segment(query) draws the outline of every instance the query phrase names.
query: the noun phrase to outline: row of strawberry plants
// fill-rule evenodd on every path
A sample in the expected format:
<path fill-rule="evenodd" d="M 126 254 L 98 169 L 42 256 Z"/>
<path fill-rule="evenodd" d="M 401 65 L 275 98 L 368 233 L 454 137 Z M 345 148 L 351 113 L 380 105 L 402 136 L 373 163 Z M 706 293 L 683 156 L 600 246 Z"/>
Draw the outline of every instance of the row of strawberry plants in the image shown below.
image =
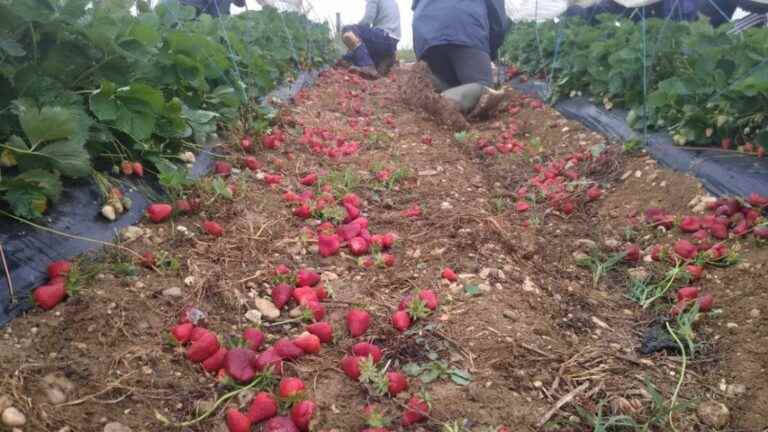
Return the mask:
<path fill-rule="evenodd" d="M 248 103 L 264 95 L 301 68 L 309 68 L 329 62 L 333 50 L 327 26 L 311 22 L 302 15 L 267 8 L 229 17 L 195 16 L 195 9 L 170 2 L 151 10 L 140 4 L 137 12 L 132 1 L 92 2 L 85 0 L 50 1 L 20 0 L 0 5 L 0 206 L 23 218 L 37 219 L 58 199 L 64 186 L 62 180 L 95 177 L 108 202 L 114 181 L 103 172 L 138 176 L 161 171 L 168 161 L 189 161 L 188 151 L 196 149 L 223 123 L 239 124 L 246 128 L 258 122 L 258 115 L 243 109 Z"/>
<path fill-rule="evenodd" d="M 642 129 L 646 124 L 651 130 L 668 130 L 677 145 L 719 145 L 727 149 L 737 146 L 741 150 L 761 156 L 768 147 L 768 64 L 768 28 L 754 28 L 737 35 L 728 34 L 729 25 L 714 29 L 706 21 L 690 22 L 666 22 L 660 19 L 648 19 L 645 25 L 611 15 L 601 15 L 598 25 L 589 25 L 581 19 L 569 18 L 559 22 L 519 23 L 507 38 L 501 56 L 510 66 L 510 76 L 521 74 L 545 78 L 552 84 L 552 99 L 586 93 L 600 100 L 606 108 L 621 107 L 630 110 L 626 120 L 633 128 Z"/>

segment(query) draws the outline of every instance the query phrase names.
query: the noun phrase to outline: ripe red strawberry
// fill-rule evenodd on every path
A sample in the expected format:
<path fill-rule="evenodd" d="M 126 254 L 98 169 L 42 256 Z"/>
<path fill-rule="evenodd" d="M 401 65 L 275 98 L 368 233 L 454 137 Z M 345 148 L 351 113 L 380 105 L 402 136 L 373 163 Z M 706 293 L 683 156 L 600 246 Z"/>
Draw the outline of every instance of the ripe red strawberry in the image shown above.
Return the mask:
<path fill-rule="evenodd" d="M 428 135 L 426 135 L 422 137 L 422 144 L 427 145 L 432 145 L 433 141 L 432 137 Z"/>
<path fill-rule="evenodd" d="M 360 367 L 360 363 L 363 359 L 362 357 L 354 356 L 344 356 L 341 361 L 341 368 L 345 373 L 349 377 L 354 380 L 358 380 L 361 374 Z"/>
<path fill-rule="evenodd" d="M 282 182 L 282 175 L 276 174 L 268 174 L 264 176 L 264 181 L 269 185 L 276 185 Z"/>
<path fill-rule="evenodd" d="M 411 325 L 411 320 L 410 316 L 407 311 L 403 310 L 399 310 L 394 313 L 392 317 L 392 321 L 394 328 L 401 332 L 406 331 Z"/>
<path fill-rule="evenodd" d="M 192 207 L 190 203 L 187 199 L 179 199 L 174 204 L 176 211 L 183 214 L 187 214 L 192 212 Z"/>
<path fill-rule="evenodd" d="M 310 423 L 317 409 L 316 405 L 313 401 L 303 400 L 294 405 L 291 409 L 290 416 L 293 422 L 300 431 L 305 432 L 309 430 Z"/>
<path fill-rule="evenodd" d="M 399 372 L 388 372 L 386 376 L 388 381 L 388 391 L 390 395 L 395 396 L 400 393 L 408 389 L 408 382 L 406 377 L 403 373 Z"/>
<path fill-rule="evenodd" d="M 275 274 L 278 275 L 286 275 L 290 273 L 291 271 L 289 267 L 284 264 L 280 264 L 275 267 Z"/>
<path fill-rule="evenodd" d="M 747 202 L 754 207 L 761 208 L 768 207 L 768 197 L 755 192 L 753 192 L 747 197 Z"/>
<path fill-rule="evenodd" d="M 186 356 L 191 362 L 197 363 L 201 363 L 213 355 L 219 350 L 220 346 L 217 336 L 213 333 L 206 329 L 199 328 L 195 328 L 195 331 L 199 331 L 197 336 L 194 331 L 191 337 L 192 343 L 187 349 Z"/>
<path fill-rule="evenodd" d="M 305 391 L 305 385 L 301 379 L 293 377 L 286 377 L 281 380 L 279 387 L 279 396 L 284 399 L 288 399 L 302 396 Z"/>
<path fill-rule="evenodd" d="M 191 336 L 194 326 L 192 323 L 182 323 L 176 325 L 171 328 L 171 333 L 176 341 L 181 344 L 188 342 Z"/>
<path fill-rule="evenodd" d="M 697 299 L 696 298 L 699 296 L 700 290 L 698 287 L 689 286 L 680 288 L 677 292 L 677 300 L 678 302 Z"/>
<path fill-rule="evenodd" d="M 351 223 L 340 226 L 337 231 L 337 235 L 344 241 L 348 241 L 355 237 L 359 236 L 363 228 L 360 224 L 356 223 Z"/>
<path fill-rule="evenodd" d="M 310 333 L 318 337 L 321 343 L 328 343 L 332 342 L 333 338 L 333 331 L 331 326 L 329 323 L 321 321 L 311 324 L 306 327 L 306 330 Z"/>
<path fill-rule="evenodd" d="M 593 201 L 597 200 L 602 196 L 603 192 L 597 185 L 594 185 L 587 190 L 587 195 L 588 201 Z"/>
<path fill-rule="evenodd" d="M 216 161 L 214 165 L 214 173 L 215 175 L 224 176 L 229 176 L 231 173 L 232 168 L 230 163 L 229 163 L 225 161 Z"/>
<path fill-rule="evenodd" d="M 447 267 L 443 269 L 441 276 L 444 280 L 445 279 L 450 282 L 455 282 L 459 279 L 458 278 L 455 272 L 449 267 Z"/>
<path fill-rule="evenodd" d="M 699 280 L 703 274 L 704 268 L 703 266 L 691 264 L 686 266 L 686 271 L 691 275 L 691 279 L 694 281 Z"/>
<path fill-rule="evenodd" d="M 132 167 L 133 174 L 139 177 L 143 177 L 144 173 L 143 165 L 139 162 L 133 162 Z"/>
<path fill-rule="evenodd" d="M 350 251 L 353 256 L 361 256 L 367 254 L 369 250 L 369 244 L 366 240 L 361 237 L 356 237 L 348 241 L 350 242 L 348 243 Z"/>
<path fill-rule="evenodd" d="M 344 220 L 344 223 L 349 223 L 361 216 L 360 215 L 360 211 L 359 208 L 348 204 L 343 204 L 343 208 L 344 207 L 346 212 L 346 216 Z"/>
<path fill-rule="evenodd" d="M 129 161 L 122 161 L 121 164 L 121 170 L 123 174 L 124 175 L 128 176 L 133 174 L 133 164 Z"/>
<path fill-rule="evenodd" d="M 300 358 L 304 355 L 304 351 L 290 340 L 286 338 L 283 338 L 274 343 L 273 347 L 275 351 L 278 355 L 284 359 L 288 360 L 292 360 Z"/>
<path fill-rule="evenodd" d="M 313 300 L 306 300 L 300 303 L 302 307 L 306 310 L 310 311 L 314 320 L 315 321 L 322 321 L 325 316 L 326 311 L 324 306 L 319 301 Z"/>
<path fill-rule="evenodd" d="M 59 277 L 55 281 L 51 281 L 49 284 L 41 286 L 34 290 L 33 297 L 36 304 L 45 310 L 50 310 L 63 301 L 66 296 L 65 281 Z"/>
<path fill-rule="evenodd" d="M 263 343 L 265 338 L 263 332 L 256 328 L 246 328 L 243 332 L 243 339 L 246 343 L 249 349 L 255 351 L 259 349 Z"/>
<path fill-rule="evenodd" d="M 57 277 L 64 276 L 68 274 L 71 268 L 71 262 L 64 260 L 58 260 L 50 263 L 47 269 L 48 274 L 50 279 L 56 278 Z"/>
<path fill-rule="evenodd" d="M 688 233 L 693 233 L 697 232 L 701 228 L 699 218 L 694 216 L 685 216 L 682 220 L 679 226 L 681 231 Z"/>
<path fill-rule="evenodd" d="M 261 162 L 256 159 L 256 157 L 250 155 L 243 157 L 243 163 L 245 164 L 246 168 L 252 171 L 258 171 L 262 166 Z"/>
<path fill-rule="evenodd" d="M 728 226 L 724 223 L 716 222 L 711 224 L 707 230 L 714 238 L 721 240 L 728 239 Z"/>
<path fill-rule="evenodd" d="M 253 423 L 258 423 L 276 416 L 278 411 L 278 406 L 277 402 L 272 394 L 265 392 L 259 392 L 254 396 L 249 409 L 247 415 Z"/>
<path fill-rule="evenodd" d="M 403 414 L 401 421 L 402 426 L 406 426 L 425 421 L 429 412 L 428 404 L 416 396 L 414 394 L 409 401 L 407 410 Z"/>
<path fill-rule="evenodd" d="M 516 211 L 519 213 L 523 213 L 529 210 L 530 208 L 530 204 L 525 201 L 518 201 L 515 206 Z"/>
<path fill-rule="evenodd" d="M 397 240 L 397 238 L 396 234 L 392 233 L 387 233 L 382 235 L 381 241 L 381 245 L 384 250 L 385 250 L 389 249 L 393 247 Z"/>
<path fill-rule="evenodd" d="M 242 150 L 246 152 L 250 152 L 253 148 L 253 142 L 252 137 L 248 136 L 250 135 L 246 135 L 241 138 L 240 144 Z"/>
<path fill-rule="evenodd" d="M 300 181 L 301 184 L 305 186 L 312 186 L 317 183 L 318 177 L 316 173 L 312 172 L 303 177 Z"/>
<path fill-rule="evenodd" d="M 299 430 L 290 418 L 282 416 L 278 417 L 274 417 L 266 422 L 264 426 L 263 432 L 299 432 Z"/>
<path fill-rule="evenodd" d="M 302 219 L 309 219 L 312 215 L 312 209 L 308 203 L 301 203 L 299 206 L 295 207 L 292 213 L 296 217 Z"/>
<path fill-rule="evenodd" d="M 687 260 L 693 259 L 697 254 L 697 247 L 686 240 L 680 239 L 675 243 L 674 248 L 674 252 L 679 256 Z"/>
<path fill-rule="evenodd" d="M 224 234 L 224 230 L 221 225 L 214 221 L 207 220 L 202 222 L 202 226 L 205 232 L 212 236 L 216 237 L 220 237 Z"/>
<path fill-rule="evenodd" d="M 353 193 L 349 193 L 343 197 L 341 201 L 342 201 L 342 204 L 356 207 L 360 207 L 361 203 L 361 202 L 360 198 L 355 194 Z"/>
<path fill-rule="evenodd" d="M 215 373 L 223 368 L 228 351 L 225 347 L 220 347 L 218 351 L 213 355 L 201 363 L 205 371 L 211 373 Z"/>
<path fill-rule="evenodd" d="M 363 335 L 368 329 L 371 320 L 370 315 L 367 311 L 360 309 L 351 309 L 346 316 L 346 323 L 351 336 L 356 337 Z"/>
<path fill-rule="evenodd" d="M 764 240 L 768 240 L 768 225 L 759 225 L 761 226 L 756 226 L 753 230 L 753 232 L 756 238 Z"/>
<path fill-rule="evenodd" d="M 370 356 L 374 363 L 378 363 L 381 359 L 383 355 L 381 349 L 377 346 L 373 344 L 366 342 L 360 342 L 352 346 L 352 353 L 356 356 L 366 358 Z"/>
<path fill-rule="evenodd" d="M 171 215 L 172 211 L 172 207 L 170 205 L 162 203 L 156 203 L 148 206 L 146 213 L 150 220 L 154 223 L 159 223 L 163 222 L 168 219 Z"/>
<path fill-rule="evenodd" d="M 698 297 L 696 300 L 699 306 L 699 311 L 704 312 L 708 312 L 712 309 L 714 302 L 714 298 L 712 294 L 707 293 Z"/>
<path fill-rule="evenodd" d="M 293 297 L 297 303 L 301 304 L 304 302 L 314 301 L 318 301 L 317 295 L 313 287 L 307 286 L 303 286 L 293 290 Z"/>
<path fill-rule="evenodd" d="M 417 296 L 423 301 L 427 308 L 433 311 L 437 309 L 439 301 L 437 293 L 432 290 L 422 290 Z"/>
<path fill-rule="evenodd" d="M 381 264 L 379 264 L 385 267 L 392 267 L 396 264 L 396 260 L 395 256 L 387 253 L 380 255 Z"/>
<path fill-rule="evenodd" d="M 322 234 L 318 234 L 318 247 L 320 255 L 324 257 L 329 257 L 337 254 L 340 247 L 340 241 L 339 237 L 335 234 L 328 235 Z"/>
<path fill-rule="evenodd" d="M 293 343 L 301 349 L 307 354 L 315 354 L 319 353 L 321 348 L 320 346 L 321 342 L 318 336 L 310 333 L 304 333 L 293 339 Z"/>
<path fill-rule="evenodd" d="M 629 244 L 624 249 L 626 253 L 624 260 L 630 262 L 637 263 L 640 259 L 640 249 L 638 245 L 634 244 Z"/>
<path fill-rule="evenodd" d="M 418 204 L 414 204 L 412 207 L 402 212 L 403 217 L 413 218 L 418 217 L 420 216 L 422 212 L 420 207 Z"/>
<path fill-rule="evenodd" d="M 226 413 L 226 422 L 229 432 L 250 432 L 252 424 L 250 419 L 246 416 L 234 408 L 229 408 Z"/>
<path fill-rule="evenodd" d="M 271 293 L 272 300 L 277 309 L 282 309 L 290 300 L 293 294 L 294 288 L 287 284 L 279 284 L 272 288 Z"/>
<path fill-rule="evenodd" d="M 270 348 L 260 354 L 256 359 L 254 363 L 254 367 L 259 371 L 263 371 L 270 369 L 277 374 L 282 374 L 283 370 L 283 359 L 277 353 L 274 348 Z"/>
<path fill-rule="evenodd" d="M 296 286 L 313 286 L 317 285 L 320 281 L 320 275 L 313 271 L 306 269 L 302 269 L 297 272 L 296 281 Z"/>

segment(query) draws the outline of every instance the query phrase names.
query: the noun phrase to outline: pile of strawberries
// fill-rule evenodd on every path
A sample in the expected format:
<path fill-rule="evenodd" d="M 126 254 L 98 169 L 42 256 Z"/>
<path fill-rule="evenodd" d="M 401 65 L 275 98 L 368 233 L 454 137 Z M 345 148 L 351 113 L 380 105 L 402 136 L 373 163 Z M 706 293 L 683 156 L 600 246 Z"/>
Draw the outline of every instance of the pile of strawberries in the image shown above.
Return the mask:
<path fill-rule="evenodd" d="M 544 165 L 536 163 L 533 168 L 537 175 L 530 178 L 527 184 L 520 187 L 516 192 L 517 202 L 515 207 L 517 212 L 522 213 L 527 211 L 531 208 L 532 204 L 543 200 L 551 208 L 560 212 L 565 215 L 569 215 L 574 212 L 578 201 L 590 202 L 599 199 L 603 193 L 602 189 L 596 184 L 592 184 L 587 187 L 581 185 L 582 181 L 578 181 L 581 176 L 577 169 L 579 165 L 592 160 L 592 154 L 588 151 L 581 151 L 550 162 Z"/>

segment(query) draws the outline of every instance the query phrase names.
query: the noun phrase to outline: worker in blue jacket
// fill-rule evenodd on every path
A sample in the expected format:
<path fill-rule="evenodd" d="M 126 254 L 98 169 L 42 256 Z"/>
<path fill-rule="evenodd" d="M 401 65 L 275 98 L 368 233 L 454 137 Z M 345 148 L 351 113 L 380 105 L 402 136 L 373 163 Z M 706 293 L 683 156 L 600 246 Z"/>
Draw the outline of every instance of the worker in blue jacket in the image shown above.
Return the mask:
<path fill-rule="evenodd" d="M 510 21 L 506 14 L 504 0 L 414 0 L 412 6 L 414 13 L 413 21 L 414 49 L 418 59 L 426 62 L 433 76 L 437 89 L 450 99 L 454 99 L 462 112 L 473 118 L 497 107 L 501 103 L 503 94 L 492 89 L 494 85 L 492 66 L 492 61 L 497 59 L 499 49 L 509 28 Z"/>
<path fill-rule="evenodd" d="M 397 48 L 401 35 L 401 28 L 399 7 L 396 0 L 366 0 L 366 6 L 365 13 L 361 21 L 357 24 L 346 26 L 342 29 L 342 40 L 349 50 L 342 60 L 352 64 L 352 70 L 367 78 L 374 79 L 387 75 L 395 63 Z"/>

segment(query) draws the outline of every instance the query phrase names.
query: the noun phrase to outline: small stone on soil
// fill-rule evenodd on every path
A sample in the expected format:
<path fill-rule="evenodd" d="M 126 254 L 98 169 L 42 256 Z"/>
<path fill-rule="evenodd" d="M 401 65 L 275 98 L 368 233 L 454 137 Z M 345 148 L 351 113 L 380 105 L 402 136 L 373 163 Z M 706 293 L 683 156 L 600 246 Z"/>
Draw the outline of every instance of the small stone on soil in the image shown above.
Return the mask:
<path fill-rule="evenodd" d="M 2 413 L 6 409 L 12 405 L 11 401 L 9 397 L 5 395 L 0 395 L 0 413 Z"/>
<path fill-rule="evenodd" d="M 702 423 L 715 428 L 721 428 L 727 425 L 730 419 L 730 413 L 728 409 L 724 404 L 714 401 L 707 401 L 700 403 L 697 409 L 697 415 Z"/>
<path fill-rule="evenodd" d="M 168 297 L 180 297 L 182 296 L 182 292 L 181 288 L 177 287 L 172 287 L 166 289 L 162 291 L 162 295 Z"/>
<path fill-rule="evenodd" d="M 46 397 L 50 403 L 54 405 L 58 405 L 66 402 L 67 398 L 63 391 L 57 387 L 48 387 L 45 391 Z"/>
<path fill-rule="evenodd" d="M 759 309 L 758 309 L 755 308 L 750 311 L 750 317 L 755 318 L 759 318 L 761 314 Z"/>
<path fill-rule="evenodd" d="M 732 397 L 736 397 L 742 395 L 747 392 L 746 391 L 746 386 L 743 384 L 731 384 L 726 387 L 725 393 L 726 391 L 727 396 Z"/>
<path fill-rule="evenodd" d="M 248 321 L 256 325 L 260 325 L 262 321 L 262 313 L 258 310 L 253 309 L 246 312 L 245 317 Z"/>
<path fill-rule="evenodd" d="M 131 428 L 122 424 L 118 422 L 111 422 L 107 424 L 106 424 L 103 430 L 103 432 L 132 432 Z"/>
<path fill-rule="evenodd" d="M 24 414 L 15 407 L 7 407 L 2 413 L 1 420 L 2 418 L 2 424 L 9 427 L 18 427 L 26 425 L 26 418 Z"/>
<path fill-rule="evenodd" d="M 592 240 L 588 239 L 579 239 L 575 241 L 575 246 L 580 250 L 584 252 L 589 252 L 597 248 L 597 244 Z"/>
<path fill-rule="evenodd" d="M 256 308 L 261 312 L 264 319 L 269 320 L 277 320 L 280 316 L 280 312 L 272 302 L 266 299 L 260 298 L 255 298 L 253 301 Z"/>

